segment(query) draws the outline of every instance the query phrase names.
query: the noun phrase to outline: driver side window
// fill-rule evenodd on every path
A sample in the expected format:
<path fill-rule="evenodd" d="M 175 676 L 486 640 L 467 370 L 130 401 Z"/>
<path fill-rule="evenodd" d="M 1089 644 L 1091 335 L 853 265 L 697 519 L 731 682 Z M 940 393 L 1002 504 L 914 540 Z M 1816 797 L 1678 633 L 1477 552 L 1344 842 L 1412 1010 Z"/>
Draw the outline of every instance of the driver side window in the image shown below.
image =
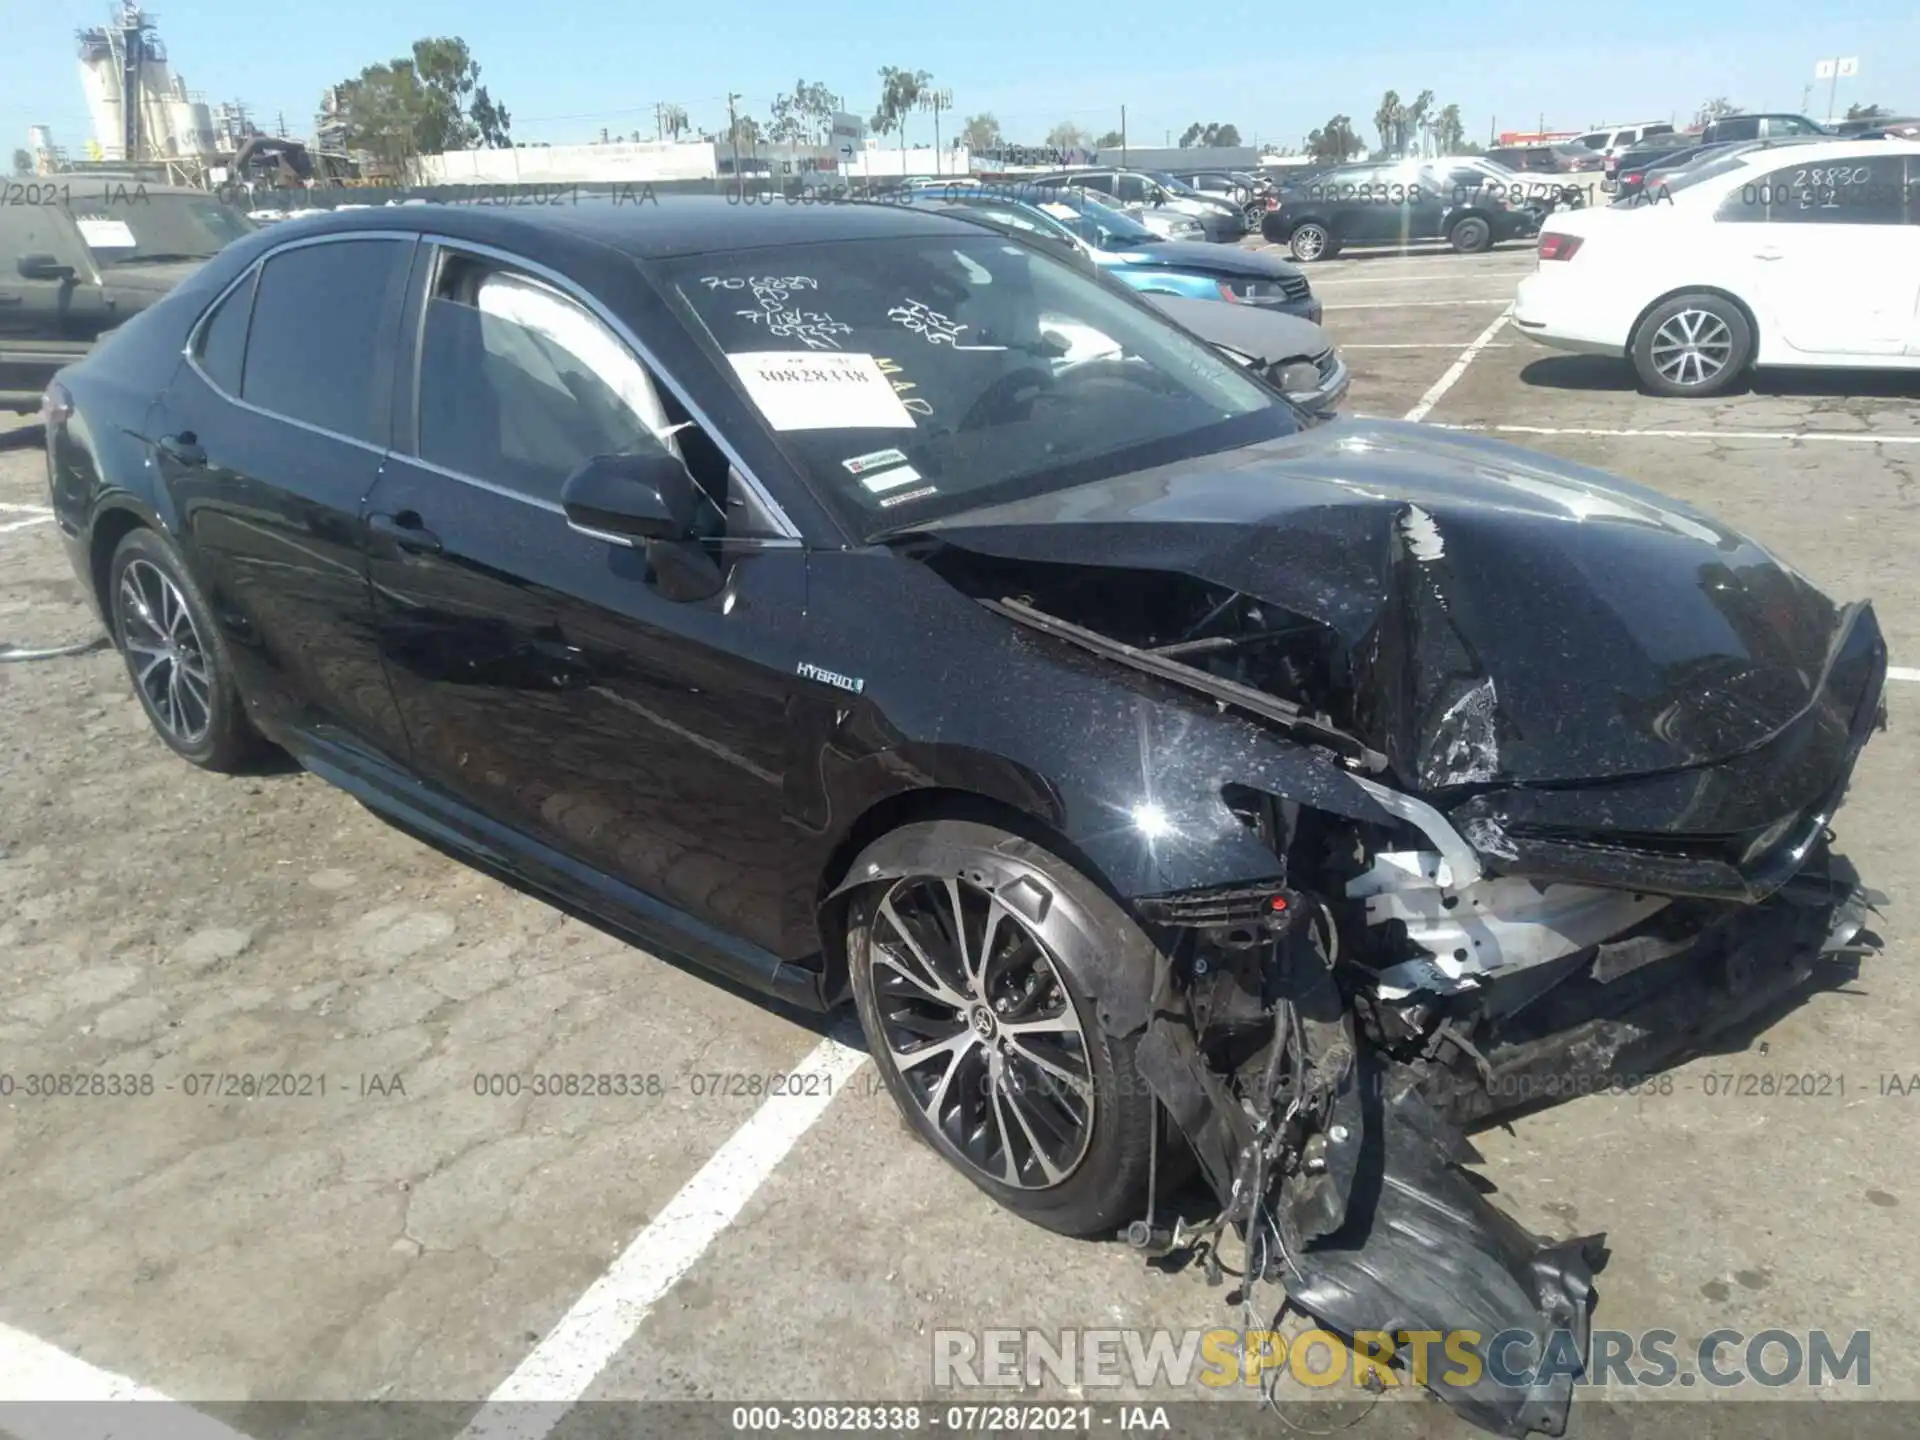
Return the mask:
<path fill-rule="evenodd" d="M 569 475 L 591 456 L 679 447 L 653 380 L 632 352 L 591 313 L 545 283 L 484 261 L 452 253 L 444 256 L 423 318 L 416 453 L 430 463 L 539 500 L 554 502 Z"/>
<path fill-rule="evenodd" d="M 1147 197 L 1145 181 L 1139 175 L 1120 175 L 1117 181 L 1117 197 L 1125 203 L 1146 203 Z"/>

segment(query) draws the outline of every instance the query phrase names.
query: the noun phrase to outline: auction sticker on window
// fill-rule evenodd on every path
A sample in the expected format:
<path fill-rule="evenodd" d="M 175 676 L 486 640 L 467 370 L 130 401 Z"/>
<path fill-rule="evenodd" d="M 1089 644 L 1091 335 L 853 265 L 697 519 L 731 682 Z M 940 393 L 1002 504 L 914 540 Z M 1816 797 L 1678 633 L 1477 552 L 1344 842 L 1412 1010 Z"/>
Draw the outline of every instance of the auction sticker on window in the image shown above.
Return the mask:
<path fill-rule="evenodd" d="M 138 243 L 129 226 L 122 220 L 107 218 L 76 218 L 75 223 L 84 241 L 90 249 L 136 248 Z"/>
<path fill-rule="evenodd" d="M 825 429 L 912 428 L 915 422 L 871 355 L 801 351 L 732 354 L 728 357 L 748 394 L 774 430 L 782 432 Z"/>

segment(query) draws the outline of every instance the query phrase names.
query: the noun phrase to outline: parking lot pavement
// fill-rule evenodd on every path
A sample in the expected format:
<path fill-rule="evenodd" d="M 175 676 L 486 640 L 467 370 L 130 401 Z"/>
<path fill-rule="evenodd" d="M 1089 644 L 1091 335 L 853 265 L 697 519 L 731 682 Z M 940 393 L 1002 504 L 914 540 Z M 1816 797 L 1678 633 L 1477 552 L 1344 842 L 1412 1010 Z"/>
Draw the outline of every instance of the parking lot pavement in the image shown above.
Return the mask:
<path fill-rule="evenodd" d="M 866 1069 L 841 1071 L 838 1098 L 792 1121 L 745 1095 L 692 1094 L 692 1075 L 775 1073 L 820 1053 L 820 1028 L 658 961 L 417 843 L 318 781 L 294 774 L 219 780 L 176 761 L 149 735 L 115 656 L 0 666 L 0 1047 L 17 1089 L 0 1107 L 0 1395 L 7 1326 L 184 1399 L 483 1398 L 544 1375 L 555 1394 L 616 1398 L 1008 1400 L 1013 1392 L 933 1390 L 934 1331 L 1203 1328 L 1236 1322 L 1226 1288 L 1150 1271 L 1121 1247 L 1063 1241 L 1008 1217 L 913 1141 Z M 1911 1158 L 1920 1137 L 1920 1012 L 1907 896 L 1920 876 L 1907 824 L 1920 685 L 1899 683 L 1836 829 L 1867 881 L 1895 897 L 1877 928 L 1888 948 L 1841 987 L 1817 989 L 1644 1094 L 1584 1098 L 1477 1136 L 1490 1178 L 1524 1223 L 1558 1234 L 1606 1230 L 1614 1258 L 1599 1279 L 1598 1327 L 1675 1330 L 1684 1347 L 1716 1327 L 1874 1332 L 1873 1395 L 1920 1399 L 1920 1365 L 1897 1344 L 1920 1320 Z M 1521 248 L 1476 257 L 1367 255 L 1309 267 L 1362 412 L 1473 428 L 1605 467 L 1708 507 L 1840 595 L 1873 597 L 1900 665 L 1920 667 L 1920 597 L 1910 553 L 1914 505 L 1911 391 L 1905 380 L 1792 378 L 1702 405 L 1638 396 L 1612 367 L 1558 359 L 1495 322 L 1532 258 Z M 37 453 L 1 454 L 0 642 L 84 639 L 90 627 L 49 525 L 32 521 L 45 496 Z M 660 1096 L 513 1099 L 475 1094 L 475 1076 L 660 1075 Z M 186 1075 L 326 1075 L 328 1094 L 244 1100 L 185 1095 Z M 17 1078 L 35 1072 L 155 1077 L 155 1095 L 26 1100 Z M 1382 1405 L 1345 1434 L 1453 1436 L 1471 1432 L 1435 1405 Z M 1043 1385 L 1039 1398 L 1103 1399 Z"/>

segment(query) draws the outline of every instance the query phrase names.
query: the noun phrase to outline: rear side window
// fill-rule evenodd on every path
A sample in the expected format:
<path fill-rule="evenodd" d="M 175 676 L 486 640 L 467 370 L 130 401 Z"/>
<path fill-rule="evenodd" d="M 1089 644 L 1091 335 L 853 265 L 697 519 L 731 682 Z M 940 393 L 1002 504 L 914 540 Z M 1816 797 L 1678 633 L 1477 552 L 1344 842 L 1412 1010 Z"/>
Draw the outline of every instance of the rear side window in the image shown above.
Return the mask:
<path fill-rule="evenodd" d="M 1904 155 L 1864 152 L 1853 157 L 1814 163 L 1788 163 L 1755 173 L 1751 181 L 1728 193 L 1715 217 L 1720 221 L 1842 225 L 1899 225 L 1907 222 L 1906 164 Z"/>
<path fill-rule="evenodd" d="M 250 314 L 259 272 L 255 269 L 219 303 L 200 331 L 195 358 L 211 382 L 224 393 L 235 396 L 240 394 Z"/>
<path fill-rule="evenodd" d="M 261 409 L 369 444 L 386 444 L 383 397 L 390 385 L 380 358 L 389 352 L 406 282 L 412 244 L 386 240 L 358 239 L 307 245 L 280 253 L 266 261 L 258 281 L 245 355 L 241 398 Z"/>

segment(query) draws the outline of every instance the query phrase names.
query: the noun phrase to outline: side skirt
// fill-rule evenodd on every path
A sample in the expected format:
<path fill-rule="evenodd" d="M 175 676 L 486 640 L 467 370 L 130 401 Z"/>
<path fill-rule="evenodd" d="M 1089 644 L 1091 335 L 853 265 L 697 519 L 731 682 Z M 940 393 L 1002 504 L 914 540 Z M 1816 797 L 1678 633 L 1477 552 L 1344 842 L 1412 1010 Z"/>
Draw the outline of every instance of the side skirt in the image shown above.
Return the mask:
<path fill-rule="evenodd" d="M 345 734 L 329 730 L 282 731 L 274 736 L 305 768 L 404 828 L 444 845 L 484 869 L 518 879 L 558 901 L 586 912 L 640 947 L 710 970 L 736 983 L 808 1011 L 832 1009 L 821 993 L 821 973 L 785 960 L 577 860 L 512 827 L 499 822 L 405 772 Z"/>

